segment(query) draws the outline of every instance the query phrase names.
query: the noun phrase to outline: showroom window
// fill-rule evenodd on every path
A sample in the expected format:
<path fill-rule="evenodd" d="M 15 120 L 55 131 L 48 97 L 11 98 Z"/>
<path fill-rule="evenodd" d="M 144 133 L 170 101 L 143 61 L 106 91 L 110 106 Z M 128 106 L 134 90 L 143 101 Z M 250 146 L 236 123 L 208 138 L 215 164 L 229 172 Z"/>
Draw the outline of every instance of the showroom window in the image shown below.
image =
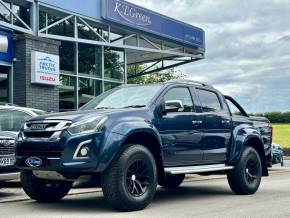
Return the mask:
<path fill-rule="evenodd" d="M 61 74 L 60 79 L 62 85 L 59 88 L 59 105 L 60 111 L 67 111 L 72 110 L 76 108 L 75 101 L 76 103 L 76 78 L 71 76 L 62 75 Z"/>
<path fill-rule="evenodd" d="M 92 28 L 89 28 L 80 21 L 79 20 L 77 25 L 78 27 L 78 37 L 82 39 L 86 39 L 91 40 L 102 41 L 103 39 L 101 38 L 107 39 L 108 34 L 107 31 L 104 30 L 98 27 L 97 27 L 93 24 L 89 23 L 91 27 Z M 101 35 L 102 37 L 102 38 L 100 37 Z"/>
<path fill-rule="evenodd" d="M 0 4 L 0 21 L 1 21 L 5 22 L 10 23 L 11 19 L 10 20 L 11 16 L 10 18 L 10 13 L 4 6 Z M 11 3 L 3 2 L 9 9 L 11 7 L 10 4 Z"/>
<path fill-rule="evenodd" d="M 59 90 L 60 111 L 76 110 L 77 109 L 105 91 L 107 91 L 123 84 L 125 75 L 125 53 L 120 49 L 107 48 L 105 49 L 101 46 L 83 43 L 79 43 L 66 41 L 62 41 L 59 49 L 60 63 L 61 84 Z M 78 52 L 76 52 L 75 48 L 78 48 Z"/>
<path fill-rule="evenodd" d="M 12 11 L 16 14 L 29 26 L 30 26 L 30 9 L 22 6 L 13 4 L 12 7 Z M 13 24 L 18 26 L 22 27 L 26 28 L 25 27 L 14 15 L 13 18 Z"/>
<path fill-rule="evenodd" d="M 78 54 L 79 64 L 79 75 L 83 75 L 93 77 L 101 78 L 102 76 L 102 47 L 100 46 L 96 46 L 88 44 L 79 44 L 78 46 L 79 50 Z"/>
<path fill-rule="evenodd" d="M 105 82 L 104 85 L 104 91 L 108 91 L 112 89 L 121 85 L 123 84 L 110 82 Z"/>
<path fill-rule="evenodd" d="M 70 42 L 62 41 L 59 49 L 60 63 L 60 69 L 62 73 L 71 74 L 75 74 L 75 70 L 74 64 L 75 66 L 75 60 L 74 55 L 75 57 L 74 48 L 75 48 L 74 43 Z"/>
<path fill-rule="evenodd" d="M 23 1 L 17 1 L 17 4 L 13 2 L 14 3 L 3 2 L 4 5 L 10 9 L 20 18 L 29 26 L 31 26 L 30 23 L 30 18 L 31 14 L 29 6 L 29 4 L 27 4 Z M 11 13 L 1 4 L 0 5 L 0 21 L 2 21 L 10 24 L 13 23 L 13 25 L 23 28 L 27 28 L 23 24 L 16 16 Z"/>
<path fill-rule="evenodd" d="M 110 48 L 105 48 L 104 55 L 105 61 L 104 59 L 105 78 L 119 81 L 124 81 L 125 67 L 125 58 L 124 51 L 120 49 Z"/>
<path fill-rule="evenodd" d="M 100 95 L 102 92 L 102 81 L 98 80 L 83 78 L 79 78 L 79 93 L 78 91 L 79 99 L 79 107 L 83 106 L 85 104 L 91 100 L 96 96 Z"/>
<path fill-rule="evenodd" d="M 48 33 L 53 35 L 57 35 L 69 37 L 74 37 L 74 20 L 72 17 L 71 19 L 65 20 L 65 21 L 58 24 L 50 28 L 49 27 Z M 47 18 L 47 20 L 48 26 L 62 19 L 64 17 L 59 17 L 48 13 Z"/>

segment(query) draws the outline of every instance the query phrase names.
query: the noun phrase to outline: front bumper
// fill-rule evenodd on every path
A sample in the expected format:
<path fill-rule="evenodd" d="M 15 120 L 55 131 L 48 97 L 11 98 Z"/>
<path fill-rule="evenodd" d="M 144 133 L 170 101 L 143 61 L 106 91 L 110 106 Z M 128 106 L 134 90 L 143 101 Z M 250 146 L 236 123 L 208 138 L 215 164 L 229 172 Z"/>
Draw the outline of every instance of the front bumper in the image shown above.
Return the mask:
<path fill-rule="evenodd" d="M 96 133 L 88 135 L 74 136 L 70 135 L 68 132 L 64 131 L 60 139 L 61 140 L 53 141 L 42 139 L 34 140 L 36 139 L 25 139 L 21 142 L 16 142 L 16 166 L 23 170 L 46 171 L 54 171 L 64 173 L 78 173 L 95 172 L 98 163 L 97 162 L 98 158 L 97 158 L 103 137 L 103 133 Z M 75 158 L 75 153 L 78 148 L 82 143 L 87 141 L 91 142 L 87 145 L 91 149 L 87 158 Z M 41 165 L 37 166 L 32 166 L 27 163 L 27 159 L 32 158 L 36 158 L 41 159 Z"/>
<path fill-rule="evenodd" d="M 20 178 L 20 174 L 19 172 L 15 172 L 13 173 L 5 173 L 1 174 L 0 172 L 0 182 L 4 182 L 14 180 L 18 180 Z"/>
<path fill-rule="evenodd" d="M 14 162 L 10 164 L 12 165 L 2 166 L 0 166 L 0 182 L 5 182 L 7 181 L 19 179 L 20 173 L 19 175 L 19 171 L 14 165 L 13 166 Z M 0 155 L 0 158 L 11 158 L 11 156 L 14 160 L 15 155 L 4 155 L 6 156 Z"/>

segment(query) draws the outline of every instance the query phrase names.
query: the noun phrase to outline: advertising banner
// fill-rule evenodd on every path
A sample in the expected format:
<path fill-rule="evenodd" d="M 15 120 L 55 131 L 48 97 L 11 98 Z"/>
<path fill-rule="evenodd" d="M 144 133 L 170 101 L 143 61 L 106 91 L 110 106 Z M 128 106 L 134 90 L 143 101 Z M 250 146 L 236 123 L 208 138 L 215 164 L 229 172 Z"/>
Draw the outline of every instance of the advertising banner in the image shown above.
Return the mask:
<path fill-rule="evenodd" d="M 8 62 L 11 63 L 13 59 L 13 32 L 10 30 L 4 28 L 0 28 L 0 61 Z"/>
<path fill-rule="evenodd" d="M 197 48 L 201 50 L 205 49 L 204 35 L 205 35 L 203 30 L 194 26 L 181 22 L 160 14 L 144 8 L 122 0 L 103 0 L 103 6 L 102 15 L 103 19 L 119 24 L 150 33 L 167 38 L 184 43 Z"/>
<path fill-rule="evenodd" d="M 40 52 L 32 51 L 31 56 L 31 83 L 41 84 L 50 85 L 60 85 L 59 74 L 60 69 L 59 68 L 59 56 Z"/>

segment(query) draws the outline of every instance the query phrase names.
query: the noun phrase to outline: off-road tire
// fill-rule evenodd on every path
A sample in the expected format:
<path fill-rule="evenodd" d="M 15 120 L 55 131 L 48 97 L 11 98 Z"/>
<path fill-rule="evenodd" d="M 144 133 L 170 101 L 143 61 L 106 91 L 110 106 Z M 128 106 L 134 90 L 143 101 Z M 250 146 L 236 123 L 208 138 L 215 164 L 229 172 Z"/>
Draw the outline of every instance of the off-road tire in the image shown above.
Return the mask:
<path fill-rule="evenodd" d="M 134 211 L 141 210 L 148 206 L 152 201 L 156 192 L 157 182 L 157 169 L 154 157 L 148 149 L 141 145 L 126 145 L 124 150 L 115 158 L 110 166 L 102 176 L 102 188 L 104 196 L 108 203 L 114 208 L 121 211 Z M 146 187 L 140 189 L 140 184 L 147 185 Z M 133 170 L 135 166 L 136 170 Z M 138 167 L 139 164 L 140 170 Z"/>
<path fill-rule="evenodd" d="M 70 191 L 72 184 L 72 182 L 46 180 L 35 177 L 31 171 L 22 171 L 20 176 L 21 182 L 23 189 L 28 196 L 32 199 L 41 202 L 55 202 L 61 200 Z"/>
<path fill-rule="evenodd" d="M 185 176 L 185 174 L 182 174 L 172 175 L 169 174 L 165 176 L 167 177 L 165 178 L 161 181 L 159 181 L 159 185 L 163 188 L 170 189 L 176 189 L 181 185 L 184 180 Z"/>
<path fill-rule="evenodd" d="M 229 185 L 233 192 L 237 194 L 244 195 L 250 195 L 256 193 L 260 185 L 261 180 L 262 176 L 262 167 L 261 160 L 259 155 L 255 149 L 251 147 L 246 147 L 242 152 L 241 156 L 238 163 L 237 164 L 233 170 L 228 171 L 227 176 Z"/>

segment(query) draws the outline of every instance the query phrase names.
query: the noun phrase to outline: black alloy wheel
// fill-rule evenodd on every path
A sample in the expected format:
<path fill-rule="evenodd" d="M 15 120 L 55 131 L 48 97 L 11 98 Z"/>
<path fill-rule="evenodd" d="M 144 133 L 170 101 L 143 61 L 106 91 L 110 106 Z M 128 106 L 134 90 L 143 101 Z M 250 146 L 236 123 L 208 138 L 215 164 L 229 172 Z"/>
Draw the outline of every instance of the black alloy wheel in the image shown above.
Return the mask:
<path fill-rule="evenodd" d="M 246 164 L 245 175 L 246 179 L 249 184 L 255 184 L 257 181 L 258 177 L 260 174 L 260 168 L 256 160 L 254 159 L 249 159 Z"/>
<path fill-rule="evenodd" d="M 109 168 L 104 173 L 102 176 L 102 189 L 105 198 L 111 206 L 118 210 L 125 211 L 134 211 L 141 210 L 148 206 L 153 201 L 157 186 L 157 166 L 154 157 L 148 148 L 137 144 L 124 145 L 123 151 L 115 158 Z"/>
<path fill-rule="evenodd" d="M 261 159 L 257 151 L 252 147 L 245 147 L 242 152 L 241 156 L 238 162 L 235 166 L 233 170 L 229 170 L 227 174 L 228 181 L 231 189 L 237 194 L 244 195 L 250 195 L 255 193 L 258 189 L 259 188 L 262 176 L 262 166 Z"/>
<path fill-rule="evenodd" d="M 141 160 L 136 160 L 136 161 L 132 163 L 130 167 L 128 168 L 127 173 L 126 183 L 127 189 L 134 197 L 139 197 L 143 195 L 147 190 L 150 183 L 150 175 L 147 168 L 146 163 L 145 163 Z"/>

